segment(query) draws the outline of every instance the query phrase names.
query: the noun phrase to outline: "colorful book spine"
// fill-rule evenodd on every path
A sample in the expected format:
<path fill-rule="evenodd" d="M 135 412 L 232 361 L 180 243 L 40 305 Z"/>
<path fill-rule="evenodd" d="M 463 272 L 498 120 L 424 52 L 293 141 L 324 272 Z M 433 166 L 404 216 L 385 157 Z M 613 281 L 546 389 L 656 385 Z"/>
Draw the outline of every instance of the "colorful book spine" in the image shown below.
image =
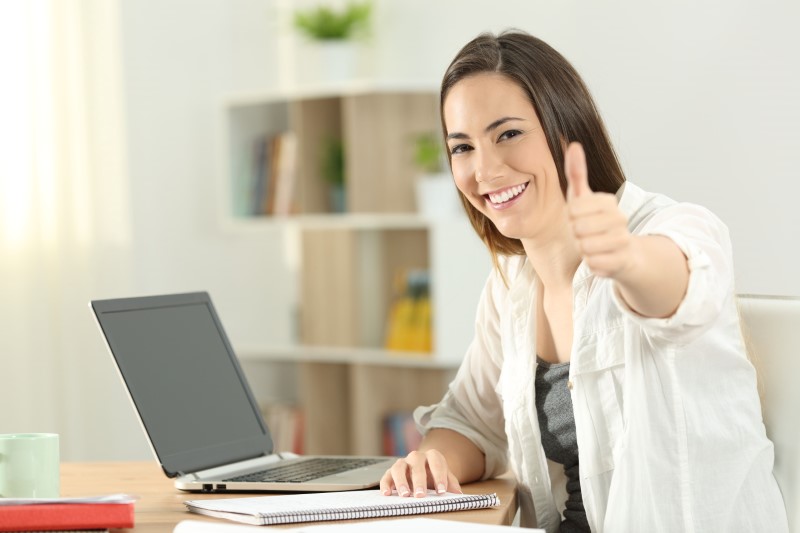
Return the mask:
<path fill-rule="evenodd" d="M 411 413 L 404 412 L 388 414 L 384 419 L 383 424 L 383 454 L 391 456 L 402 457 L 419 447 L 422 437 L 417 428 Z"/>
<path fill-rule="evenodd" d="M 388 350 L 421 353 L 431 353 L 433 349 L 432 320 L 429 273 L 424 270 L 413 270 L 406 273 L 399 274 L 395 285 L 396 297 L 388 312 L 388 318 L 385 339 L 385 346 Z"/>
<path fill-rule="evenodd" d="M 33 504 L 0 506 L 0 532 L 21 531 L 89 530 L 97 529 L 132 528 L 134 524 L 134 503 L 37 503 Z"/>

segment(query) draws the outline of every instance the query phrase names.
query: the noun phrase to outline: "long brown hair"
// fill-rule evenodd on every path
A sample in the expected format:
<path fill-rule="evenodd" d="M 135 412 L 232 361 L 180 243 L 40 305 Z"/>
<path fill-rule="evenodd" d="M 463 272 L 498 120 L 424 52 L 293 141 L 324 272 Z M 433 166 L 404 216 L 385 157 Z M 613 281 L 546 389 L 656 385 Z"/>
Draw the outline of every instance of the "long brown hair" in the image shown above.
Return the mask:
<path fill-rule="evenodd" d="M 443 77 L 440 96 L 440 112 L 444 138 L 448 134 L 444 118 L 444 102 L 451 89 L 461 80 L 482 73 L 498 73 L 506 76 L 525 91 L 543 128 L 552 155 L 557 167 L 562 192 L 566 194 L 567 184 L 563 166 L 565 146 L 574 141 L 580 142 L 584 147 L 591 190 L 615 193 L 625 181 L 625 177 L 598 111 L 588 89 L 574 67 L 559 53 L 540 39 L 518 30 L 509 30 L 496 36 L 488 33 L 481 34 L 463 47 L 454 58 Z M 479 211 L 461 194 L 461 200 L 473 227 L 489 249 L 496 267 L 498 255 L 521 255 L 525 253 L 520 240 L 506 237 L 499 232 L 491 221 Z"/>

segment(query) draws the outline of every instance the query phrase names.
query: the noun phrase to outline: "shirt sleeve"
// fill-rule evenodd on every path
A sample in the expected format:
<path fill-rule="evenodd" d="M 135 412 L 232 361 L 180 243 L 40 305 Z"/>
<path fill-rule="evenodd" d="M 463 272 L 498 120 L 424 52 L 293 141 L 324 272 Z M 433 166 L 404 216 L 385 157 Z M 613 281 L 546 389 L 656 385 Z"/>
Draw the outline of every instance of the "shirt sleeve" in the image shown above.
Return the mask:
<path fill-rule="evenodd" d="M 482 479 L 487 479 L 501 474 L 507 470 L 507 443 L 504 428 L 504 417 L 500 398 L 495 389 L 499 377 L 502 358 L 499 330 L 499 315 L 495 301 L 498 284 L 503 284 L 494 270 L 484 287 L 478 306 L 474 336 L 457 374 L 444 397 L 438 404 L 416 408 L 414 416 L 419 429 L 423 434 L 434 428 L 449 429 L 460 433 L 476 445 L 485 455 L 485 467 Z"/>
<path fill-rule="evenodd" d="M 673 315 L 666 318 L 650 318 L 639 315 L 627 305 L 615 289 L 613 293 L 616 306 L 632 320 L 640 325 L 647 334 L 673 342 L 685 344 L 694 340 L 710 328 L 719 316 L 726 300 L 733 291 L 733 265 L 732 250 L 728 229 L 723 222 L 708 210 L 700 206 L 685 203 L 672 205 L 661 210 L 643 224 L 641 228 L 632 232 L 638 235 L 660 235 L 670 238 L 686 256 L 689 270 L 689 279 L 686 294 Z"/>

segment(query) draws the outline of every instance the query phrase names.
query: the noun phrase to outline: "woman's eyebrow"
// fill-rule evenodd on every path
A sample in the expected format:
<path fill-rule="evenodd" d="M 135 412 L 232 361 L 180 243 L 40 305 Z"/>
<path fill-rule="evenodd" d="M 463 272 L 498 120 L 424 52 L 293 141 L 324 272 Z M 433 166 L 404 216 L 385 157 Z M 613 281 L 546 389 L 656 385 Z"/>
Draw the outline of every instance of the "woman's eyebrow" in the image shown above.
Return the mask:
<path fill-rule="evenodd" d="M 485 133 L 488 133 L 492 131 L 507 122 L 512 121 L 521 121 L 525 119 L 517 117 L 502 117 L 502 118 L 495 120 L 484 129 Z M 466 133 L 454 132 L 447 135 L 447 140 L 454 139 L 468 139 L 469 137 Z"/>
<path fill-rule="evenodd" d="M 503 117 L 493 122 L 486 127 L 484 131 L 488 133 L 497 128 L 503 124 L 510 121 L 521 121 L 525 119 L 514 117 Z"/>

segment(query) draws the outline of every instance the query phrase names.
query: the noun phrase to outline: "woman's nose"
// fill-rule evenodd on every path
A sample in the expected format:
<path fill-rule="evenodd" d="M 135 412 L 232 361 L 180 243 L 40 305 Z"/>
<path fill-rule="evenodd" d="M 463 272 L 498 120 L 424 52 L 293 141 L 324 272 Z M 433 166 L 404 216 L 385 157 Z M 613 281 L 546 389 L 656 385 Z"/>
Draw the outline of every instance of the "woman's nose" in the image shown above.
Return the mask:
<path fill-rule="evenodd" d="M 500 177 L 501 175 L 502 162 L 495 150 L 490 149 L 478 150 L 475 170 L 475 178 L 477 182 L 490 182 Z"/>

